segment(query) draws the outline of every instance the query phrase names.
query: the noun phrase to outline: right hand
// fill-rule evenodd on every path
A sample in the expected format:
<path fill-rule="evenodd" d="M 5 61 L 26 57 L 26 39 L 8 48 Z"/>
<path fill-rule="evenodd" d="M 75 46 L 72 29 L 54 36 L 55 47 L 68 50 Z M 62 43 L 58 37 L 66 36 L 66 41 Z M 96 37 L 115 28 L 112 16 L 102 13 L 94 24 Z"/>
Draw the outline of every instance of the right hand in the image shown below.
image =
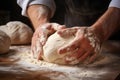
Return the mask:
<path fill-rule="evenodd" d="M 64 54 L 69 52 L 73 52 L 70 54 L 66 54 L 66 57 L 65 55 L 64 59 L 67 65 L 68 64 L 72 64 L 83 63 L 88 64 L 94 62 L 94 61 L 100 52 L 101 44 L 100 38 L 98 36 L 94 31 L 95 30 L 91 27 L 72 27 L 74 28 L 66 29 L 65 29 L 58 31 L 58 34 L 61 36 L 66 36 L 72 34 L 76 37 L 72 40 L 72 41 L 65 45 L 59 48 L 58 51 L 59 54 Z"/>
<path fill-rule="evenodd" d="M 48 37 L 52 34 L 58 30 L 63 29 L 66 27 L 64 25 L 60 25 L 56 23 L 46 23 L 42 25 L 37 28 L 34 33 L 32 39 L 31 51 L 34 57 L 38 59 L 38 60 L 42 58 L 41 57 L 43 53 L 43 46 L 44 46 L 46 42 Z"/>

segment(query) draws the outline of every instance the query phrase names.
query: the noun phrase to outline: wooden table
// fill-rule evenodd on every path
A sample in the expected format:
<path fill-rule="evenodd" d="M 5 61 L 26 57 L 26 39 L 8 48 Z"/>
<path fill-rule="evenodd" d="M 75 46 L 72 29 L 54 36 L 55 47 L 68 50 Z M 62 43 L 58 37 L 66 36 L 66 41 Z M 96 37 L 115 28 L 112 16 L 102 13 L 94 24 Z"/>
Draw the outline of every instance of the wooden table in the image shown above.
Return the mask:
<path fill-rule="evenodd" d="M 120 72 L 120 41 L 107 41 L 107 42 L 103 44 L 101 54 L 102 55 L 97 61 L 92 64 L 88 65 L 84 65 L 80 64 L 72 66 L 60 65 L 55 64 L 51 63 L 48 63 L 44 61 L 35 62 L 37 61 L 32 62 L 32 60 L 26 60 L 29 58 L 28 56 L 23 58 L 21 55 L 26 55 L 24 54 L 30 53 L 30 46 L 28 45 L 15 46 L 11 46 L 9 53 L 4 55 L 1 55 L 1 57 L 7 58 L 6 61 L 2 62 L 0 62 L 0 80 L 115 80 L 115 79 Z"/>

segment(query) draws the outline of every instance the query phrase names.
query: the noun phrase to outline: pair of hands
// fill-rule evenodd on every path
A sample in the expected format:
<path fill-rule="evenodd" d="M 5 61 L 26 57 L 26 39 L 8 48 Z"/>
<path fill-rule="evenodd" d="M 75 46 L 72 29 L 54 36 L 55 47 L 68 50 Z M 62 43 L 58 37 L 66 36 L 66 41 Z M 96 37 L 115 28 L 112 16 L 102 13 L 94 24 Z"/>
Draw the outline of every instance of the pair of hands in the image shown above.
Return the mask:
<path fill-rule="evenodd" d="M 65 54 L 67 52 L 74 51 L 75 53 L 68 55 L 65 57 L 65 62 L 69 63 L 67 64 L 77 63 L 79 62 L 84 63 L 87 59 L 87 63 L 90 63 L 94 61 L 96 57 L 100 50 L 100 42 L 97 36 L 92 29 L 93 28 L 83 27 L 79 27 L 67 28 L 63 25 L 60 25 L 56 23 L 47 23 L 43 25 L 38 27 L 35 32 L 32 38 L 31 53 L 32 51 L 33 56 L 38 59 L 41 59 L 41 57 L 43 54 L 43 46 L 44 46 L 46 42 L 48 37 L 52 34 L 57 31 L 60 36 L 64 36 L 65 34 L 69 34 L 68 35 L 72 33 L 72 32 L 75 33 L 75 39 L 74 37 L 73 41 L 66 45 L 58 49 L 58 53 L 61 54 Z"/>

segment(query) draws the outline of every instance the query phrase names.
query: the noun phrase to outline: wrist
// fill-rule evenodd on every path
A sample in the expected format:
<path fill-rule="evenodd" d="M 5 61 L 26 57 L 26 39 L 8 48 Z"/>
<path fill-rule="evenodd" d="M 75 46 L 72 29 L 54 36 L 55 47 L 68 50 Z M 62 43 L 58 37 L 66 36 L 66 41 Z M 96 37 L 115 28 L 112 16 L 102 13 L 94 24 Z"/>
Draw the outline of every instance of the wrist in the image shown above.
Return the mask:
<path fill-rule="evenodd" d="M 43 24 L 48 22 L 50 18 L 50 10 L 47 6 L 39 5 L 32 5 L 30 6 L 29 6 L 27 10 L 28 16 L 30 19 L 33 25 L 34 29 L 35 29 L 39 26 Z"/>
<path fill-rule="evenodd" d="M 90 28 L 91 32 L 92 30 L 95 35 L 96 35 L 99 40 L 101 44 L 105 41 L 104 31 L 103 31 L 102 27 L 96 26 L 91 26 Z"/>
<path fill-rule="evenodd" d="M 118 25 L 119 26 L 120 26 L 120 22 L 119 24 L 120 18 L 119 19 L 120 15 L 120 9 L 112 7 L 108 9 L 95 23 L 95 24 L 92 25 L 92 27 L 95 33 L 99 35 L 101 39 L 101 41 L 104 41 L 108 39 L 113 33 L 119 29 Z"/>
<path fill-rule="evenodd" d="M 94 52 L 97 53 L 99 53 L 101 48 L 101 46 L 103 42 L 100 35 L 97 33 L 96 34 L 96 30 L 92 27 L 89 27 L 85 29 L 85 36 L 89 41 L 89 42 L 92 47 L 93 49 L 94 47 Z"/>

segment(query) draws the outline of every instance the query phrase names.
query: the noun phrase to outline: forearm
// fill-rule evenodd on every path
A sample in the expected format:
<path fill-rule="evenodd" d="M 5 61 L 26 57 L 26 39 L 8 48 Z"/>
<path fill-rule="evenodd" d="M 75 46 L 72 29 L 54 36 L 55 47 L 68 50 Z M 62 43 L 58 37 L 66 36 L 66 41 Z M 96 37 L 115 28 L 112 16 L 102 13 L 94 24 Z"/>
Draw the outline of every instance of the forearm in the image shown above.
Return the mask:
<path fill-rule="evenodd" d="M 96 30 L 94 30 L 96 34 L 97 33 L 101 39 L 101 41 L 103 41 L 107 39 L 109 38 L 107 37 L 110 37 L 112 33 L 116 31 L 118 28 L 119 30 L 120 22 L 120 9 L 112 7 L 110 8 L 105 12 L 103 16 L 100 17 L 96 23 L 91 26 Z"/>
<path fill-rule="evenodd" d="M 34 29 L 35 29 L 39 26 L 49 21 L 51 13 L 50 10 L 47 6 L 39 5 L 32 5 L 28 7 L 27 12 L 28 16 L 30 19 L 33 25 Z"/>

